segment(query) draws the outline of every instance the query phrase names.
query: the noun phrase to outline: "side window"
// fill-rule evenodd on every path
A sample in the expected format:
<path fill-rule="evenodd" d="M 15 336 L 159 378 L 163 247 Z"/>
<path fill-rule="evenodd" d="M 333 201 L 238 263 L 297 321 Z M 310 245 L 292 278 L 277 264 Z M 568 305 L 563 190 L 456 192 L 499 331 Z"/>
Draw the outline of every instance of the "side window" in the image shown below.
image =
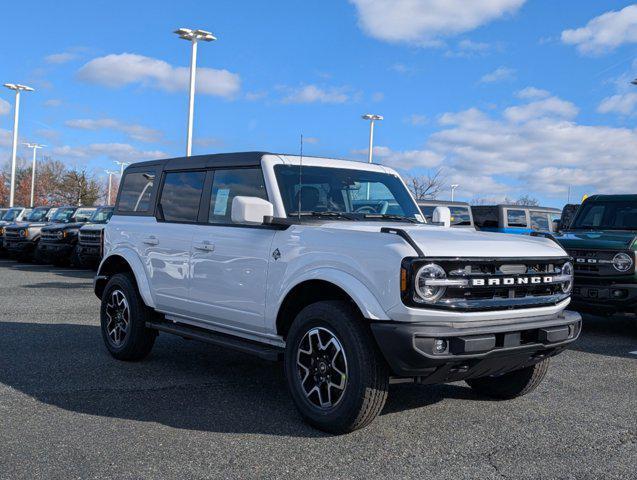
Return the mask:
<path fill-rule="evenodd" d="M 220 169 L 215 171 L 213 180 L 209 214 L 209 223 L 231 224 L 231 208 L 234 197 L 239 196 L 245 196 L 258 197 L 263 199 L 267 199 L 267 195 L 263 175 L 260 168 L 243 168 L 241 169 Z"/>
<path fill-rule="evenodd" d="M 507 225 L 510 227 L 523 227 L 523 228 L 527 227 L 526 212 L 525 210 L 507 209 Z"/>
<path fill-rule="evenodd" d="M 435 208 L 434 206 L 426 205 L 421 205 L 423 206 L 419 206 L 419 207 L 427 222 L 432 222 L 433 212 Z"/>
<path fill-rule="evenodd" d="M 530 211 L 531 228 L 535 230 L 544 231 L 550 231 L 550 227 L 548 218 L 548 214 L 545 212 Z"/>
<path fill-rule="evenodd" d="M 175 172 L 166 174 L 161 194 L 160 202 L 162 209 L 165 221 L 182 222 L 196 222 L 198 217 L 200 202 L 206 174 L 201 171 L 191 171 L 189 172 Z"/>
<path fill-rule="evenodd" d="M 151 206 L 150 202 L 154 184 L 155 176 L 154 171 L 147 171 L 143 172 L 130 172 L 125 175 L 122 183 L 120 196 L 117 209 L 122 212 L 149 212 Z"/>

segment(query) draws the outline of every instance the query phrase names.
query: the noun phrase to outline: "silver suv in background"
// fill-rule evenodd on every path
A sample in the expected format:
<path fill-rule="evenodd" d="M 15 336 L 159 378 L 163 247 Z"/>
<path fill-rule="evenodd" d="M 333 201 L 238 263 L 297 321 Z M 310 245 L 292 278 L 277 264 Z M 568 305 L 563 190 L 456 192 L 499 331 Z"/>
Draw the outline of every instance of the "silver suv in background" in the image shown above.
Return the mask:
<path fill-rule="evenodd" d="M 9 253 L 11 255 L 22 261 L 29 261 L 33 259 L 33 255 L 40 239 L 40 233 L 42 228 L 51 222 L 58 208 L 45 206 L 43 207 L 36 207 L 23 221 L 8 225 L 5 228 L 4 241 L 5 247 Z"/>

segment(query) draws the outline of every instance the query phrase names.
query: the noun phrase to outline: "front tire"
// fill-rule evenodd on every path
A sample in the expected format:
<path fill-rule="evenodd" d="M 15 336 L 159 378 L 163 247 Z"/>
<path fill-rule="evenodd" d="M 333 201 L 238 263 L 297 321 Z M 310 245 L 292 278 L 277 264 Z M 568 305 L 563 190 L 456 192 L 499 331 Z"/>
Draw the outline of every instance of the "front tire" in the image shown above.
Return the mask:
<path fill-rule="evenodd" d="M 103 339 L 107 349 L 112 356 L 120 360 L 131 361 L 141 360 L 149 354 L 154 344 L 157 332 L 146 327 L 146 322 L 151 320 L 152 312 L 144 303 L 139 293 L 133 278 L 128 274 L 116 274 L 108 282 L 103 293 L 100 312 L 101 316 L 101 330 Z"/>
<path fill-rule="evenodd" d="M 297 315 L 288 334 L 285 353 L 285 373 L 292 398 L 299 412 L 308 423 L 318 429 L 335 434 L 347 433 L 364 427 L 373 421 L 383 409 L 387 396 L 389 375 L 387 366 L 378 349 L 371 333 L 363 318 L 349 303 L 340 301 L 322 301 L 307 306 Z"/>
<path fill-rule="evenodd" d="M 536 364 L 502 375 L 494 377 L 485 377 L 466 380 L 466 383 L 474 390 L 482 395 L 502 400 L 511 399 L 528 394 L 536 388 L 543 380 L 548 370 L 550 359 L 547 358 Z"/>

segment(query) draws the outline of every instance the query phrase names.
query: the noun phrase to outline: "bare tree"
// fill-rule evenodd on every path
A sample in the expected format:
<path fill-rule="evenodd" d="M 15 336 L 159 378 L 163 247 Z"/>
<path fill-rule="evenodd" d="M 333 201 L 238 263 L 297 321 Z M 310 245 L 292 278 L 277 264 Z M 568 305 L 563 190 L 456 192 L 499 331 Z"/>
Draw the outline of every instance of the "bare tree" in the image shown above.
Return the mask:
<path fill-rule="evenodd" d="M 536 198 L 531 196 L 527 194 L 525 194 L 521 196 L 514 202 L 513 203 L 517 205 L 526 206 L 539 206 L 539 202 Z"/>
<path fill-rule="evenodd" d="M 412 193 L 416 200 L 435 199 L 444 187 L 445 178 L 443 177 L 442 169 L 438 169 L 432 172 L 429 172 L 425 175 L 413 176 L 409 175 L 405 177 L 405 181 L 409 189 Z"/>

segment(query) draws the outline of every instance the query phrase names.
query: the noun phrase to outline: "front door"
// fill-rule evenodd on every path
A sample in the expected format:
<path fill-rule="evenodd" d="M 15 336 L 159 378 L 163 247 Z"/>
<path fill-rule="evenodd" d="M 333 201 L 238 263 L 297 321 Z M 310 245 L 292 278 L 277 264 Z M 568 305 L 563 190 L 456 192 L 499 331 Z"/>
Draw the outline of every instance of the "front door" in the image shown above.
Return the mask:
<path fill-rule="evenodd" d="M 193 238 L 191 256 L 191 285 L 190 292 L 191 308 L 198 318 L 211 323 L 236 329 L 260 332 L 264 330 L 265 299 L 268 265 L 271 258 L 271 245 L 276 231 L 262 226 L 235 225 L 231 219 L 231 206 L 235 196 L 249 196 L 267 199 L 261 168 L 245 168 L 217 169 L 213 173 L 207 224 L 198 225 Z"/>

